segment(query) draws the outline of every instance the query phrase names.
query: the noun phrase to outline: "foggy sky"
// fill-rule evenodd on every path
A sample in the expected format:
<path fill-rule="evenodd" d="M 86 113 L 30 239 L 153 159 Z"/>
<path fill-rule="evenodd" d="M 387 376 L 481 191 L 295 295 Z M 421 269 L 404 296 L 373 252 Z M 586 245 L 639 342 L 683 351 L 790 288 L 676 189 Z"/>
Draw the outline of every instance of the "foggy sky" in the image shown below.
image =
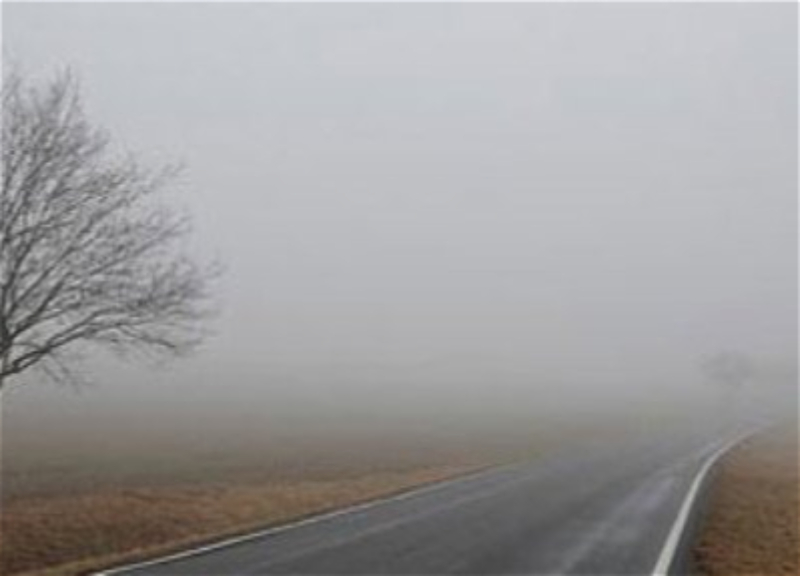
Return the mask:
<path fill-rule="evenodd" d="M 455 398 L 474 415 L 497 400 L 524 412 L 530 407 L 651 397 L 696 386 L 696 361 L 702 355 L 732 348 L 794 364 L 797 341 L 797 7 L 791 4 L 261 5 L 3 4 L 4 63 L 15 62 L 25 74 L 44 79 L 67 64 L 80 76 L 89 116 L 112 131 L 115 141 L 153 163 L 180 159 L 188 167 L 171 199 L 194 214 L 196 253 L 222 261 L 228 269 L 217 290 L 222 313 L 212 324 L 216 335 L 192 358 L 158 369 L 97 358 L 86 365 L 98 386 L 85 394 L 45 387 L 19 388 L 10 396 L 21 412 L 95 414 L 107 409 L 165 414 L 225 407 L 228 413 L 317 412 L 358 399 L 356 411 L 378 406 L 446 406 Z"/>

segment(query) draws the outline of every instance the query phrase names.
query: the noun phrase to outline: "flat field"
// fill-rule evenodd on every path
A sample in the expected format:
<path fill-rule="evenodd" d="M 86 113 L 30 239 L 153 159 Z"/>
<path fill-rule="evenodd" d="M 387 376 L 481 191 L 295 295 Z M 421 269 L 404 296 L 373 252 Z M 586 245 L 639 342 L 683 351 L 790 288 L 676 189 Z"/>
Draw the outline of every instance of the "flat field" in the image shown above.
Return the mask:
<path fill-rule="evenodd" d="M 0 574 L 78 574 L 118 563 L 137 560 L 200 543 L 389 494 L 500 463 L 527 458 L 553 442 L 543 435 L 499 436 L 440 438 L 409 435 L 335 435 L 308 437 L 246 438 L 213 447 L 206 442 L 184 440 L 168 442 L 140 435 L 127 441 L 106 439 L 101 435 L 30 441 L 9 441 L 3 449 Z"/>
<path fill-rule="evenodd" d="M 533 458 L 556 447 L 633 433 L 630 427 L 615 420 L 577 426 L 540 420 L 508 427 L 455 429 L 411 427 L 400 430 L 323 431 L 298 433 L 239 432 L 226 435 L 213 433 L 182 435 L 149 427 L 109 435 L 98 429 L 73 430 L 68 434 L 43 433 L 5 434 L 2 457 L 2 514 L 0 518 L 0 574 L 20 576 L 67 576 L 137 560 L 359 502 L 499 464 Z"/>
<path fill-rule="evenodd" d="M 798 559 L 800 552 L 800 485 L 798 481 L 798 432 L 795 424 L 775 429 L 746 441 L 725 457 L 711 487 L 710 508 L 695 553 L 698 568 L 703 575 L 714 576 L 758 575 L 762 576 L 795 575 L 800 574 Z"/>

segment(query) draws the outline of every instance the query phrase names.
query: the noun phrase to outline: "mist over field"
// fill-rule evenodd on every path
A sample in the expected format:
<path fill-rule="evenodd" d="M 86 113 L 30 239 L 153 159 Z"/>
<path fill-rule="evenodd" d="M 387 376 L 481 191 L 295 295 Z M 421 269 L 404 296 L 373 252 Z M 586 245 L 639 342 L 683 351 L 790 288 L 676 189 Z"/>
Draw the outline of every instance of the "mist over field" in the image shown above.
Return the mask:
<path fill-rule="evenodd" d="M 356 453 L 363 442 L 420 446 L 544 434 L 548 428 L 630 418 L 646 422 L 683 414 L 698 419 L 720 416 L 718 391 L 699 368 L 703 357 L 730 350 L 750 357 L 757 368 L 742 402 L 756 415 L 797 407 L 797 7 L 790 4 L 414 5 L 152 4 L 11 4 L 3 5 L 3 60 L 32 78 L 45 79 L 66 65 L 79 76 L 89 118 L 109 129 L 116 143 L 154 163 L 180 159 L 187 168 L 168 200 L 190 211 L 194 222 L 192 252 L 225 265 L 215 296 L 220 312 L 210 325 L 213 333 L 196 355 L 160 366 L 126 363 L 87 349 L 83 370 L 94 384 L 78 390 L 46 384 L 38 373 L 24 374 L 3 399 L 4 463 L 36 461 L 37 454 L 112 453 L 120 449 L 179 453 L 187 447 L 285 450 L 337 441 Z"/>

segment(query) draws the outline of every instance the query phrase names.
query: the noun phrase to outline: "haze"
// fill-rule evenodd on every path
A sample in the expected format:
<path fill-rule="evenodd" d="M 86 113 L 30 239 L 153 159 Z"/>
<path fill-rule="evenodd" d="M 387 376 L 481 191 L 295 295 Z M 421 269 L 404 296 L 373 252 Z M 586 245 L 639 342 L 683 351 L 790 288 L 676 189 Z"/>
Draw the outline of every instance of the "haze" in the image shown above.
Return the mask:
<path fill-rule="evenodd" d="M 782 376 L 783 399 L 795 400 L 797 333 L 797 7 L 792 4 L 510 4 L 506 5 L 62 4 L 4 4 L 3 57 L 29 76 L 45 78 L 67 65 L 80 76 L 89 117 L 110 129 L 116 141 L 152 163 L 181 160 L 187 168 L 170 201 L 189 209 L 195 221 L 193 253 L 225 264 L 212 336 L 195 356 L 162 367 L 127 364 L 90 352 L 84 370 L 96 384 L 82 393 L 47 385 L 18 387 L 9 395 L 8 424 L 22 438 L 92 425 L 101 430 L 183 428 L 234 437 L 247 427 L 263 430 L 414 427 L 439 430 L 550 418 L 578 418 L 609 412 L 695 405 L 712 394 L 697 367 L 700 357 L 728 349 L 746 353 Z"/>

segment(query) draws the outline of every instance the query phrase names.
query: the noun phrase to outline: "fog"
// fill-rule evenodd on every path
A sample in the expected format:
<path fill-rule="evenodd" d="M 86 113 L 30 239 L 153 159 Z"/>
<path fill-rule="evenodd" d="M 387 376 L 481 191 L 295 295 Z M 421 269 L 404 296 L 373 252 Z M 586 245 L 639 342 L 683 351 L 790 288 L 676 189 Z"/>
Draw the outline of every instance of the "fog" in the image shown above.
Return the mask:
<path fill-rule="evenodd" d="M 215 292 L 220 312 L 210 325 L 214 333 L 193 357 L 157 366 L 123 362 L 88 350 L 83 370 L 95 384 L 80 390 L 54 386 L 30 373 L 7 396 L 8 425 L 22 437 L 69 430 L 169 429 L 175 427 L 234 438 L 244 430 L 407 430 L 416 433 L 641 412 L 646 414 L 714 405 L 715 392 L 697 366 L 702 357 L 729 349 L 749 355 L 761 369 L 758 385 L 789 406 L 796 406 L 797 294 L 797 7 L 792 4 L 509 4 L 505 5 L 76 4 L 4 4 L 3 8 L 3 62 L 15 64 L 25 76 L 44 79 L 67 65 L 80 77 L 88 115 L 111 131 L 116 142 L 153 163 L 180 159 L 187 167 L 168 200 L 194 215 L 193 253 L 226 266 Z"/>

